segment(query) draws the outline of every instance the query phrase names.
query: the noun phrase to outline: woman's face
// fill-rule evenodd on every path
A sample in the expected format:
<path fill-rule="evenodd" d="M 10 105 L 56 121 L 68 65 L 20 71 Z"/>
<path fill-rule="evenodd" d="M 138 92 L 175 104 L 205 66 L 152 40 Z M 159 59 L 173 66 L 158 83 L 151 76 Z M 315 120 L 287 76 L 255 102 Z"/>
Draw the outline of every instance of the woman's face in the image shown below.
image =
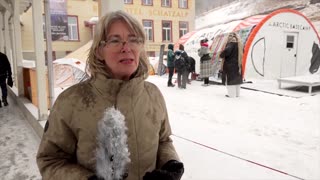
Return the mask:
<path fill-rule="evenodd" d="M 129 80 L 130 76 L 137 70 L 139 63 L 139 59 L 142 45 L 142 41 L 140 37 L 129 31 L 128 25 L 121 21 L 116 21 L 110 25 L 109 34 L 107 34 L 107 38 L 105 41 L 105 46 L 100 49 L 100 54 L 111 71 L 113 75 L 113 78 L 118 79 L 125 80 Z"/>

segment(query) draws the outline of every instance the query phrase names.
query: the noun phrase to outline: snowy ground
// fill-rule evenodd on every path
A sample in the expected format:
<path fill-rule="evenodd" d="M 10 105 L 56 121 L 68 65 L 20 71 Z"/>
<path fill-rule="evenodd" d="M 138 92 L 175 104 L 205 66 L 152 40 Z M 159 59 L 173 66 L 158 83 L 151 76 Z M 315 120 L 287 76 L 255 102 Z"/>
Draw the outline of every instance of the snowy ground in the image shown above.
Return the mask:
<path fill-rule="evenodd" d="M 320 180 L 320 89 L 315 89 L 312 96 L 305 92 L 298 92 L 286 90 L 279 91 L 275 85 L 270 87 L 270 83 L 260 83 L 258 88 L 267 90 L 271 92 L 273 87 L 275 94 L 265 93 L 257 91 L 242 89 L 240 98 L 225 98 L 226 90 L 224 86 L 219 85 L 201 86 L 202 82 L 194 81 L 184 90 L 176 88 L 170 88 L 166 86 L 167 76 L 150 76 L 148 80 L 156 84 L 162 92 L 166 101 L 173 133 L 174 144 L 185 166 L 185 173 L 182 180 L 294 180 L 299 179 Z M 41 179 L 36 165 L 35 158 L 39 140 L 17 107 L 11 105 L 0 109 L 0 179 L 10 180 Z M 275 95 L 282 93 L 287 95 L 283 96 Z"/>
<path fill-rule="evenodd" d="M 202 82 L 194 81 L 184 90 L 166 87 L 167 76 L 151 76 L 148 80 L 156 84 L 162 92 L 166 100 L 176 147 L 186 168 L 183 180 L 242 179 L 251 180 L 305 179 L 320 180 L 320 91 L 315 92 L 312 96 L 307 94 L 299 99 L 288 96 L 282 96 L 250 90 L 242 89 L 240 98 L 225 98 L 226 90 L 224 86 L 219 85 L 201 86 Z"/>
<path fill-rule="evenodd" d="M 38 147 L 40 139 L 25 119 L 25 118 L 19 109 L 13 102 L 9 96 L 9 106 L 4 107 L 0 108 L 0 180 L 40 180 L 41 178 L 36 163 L 36 154 Z"/>

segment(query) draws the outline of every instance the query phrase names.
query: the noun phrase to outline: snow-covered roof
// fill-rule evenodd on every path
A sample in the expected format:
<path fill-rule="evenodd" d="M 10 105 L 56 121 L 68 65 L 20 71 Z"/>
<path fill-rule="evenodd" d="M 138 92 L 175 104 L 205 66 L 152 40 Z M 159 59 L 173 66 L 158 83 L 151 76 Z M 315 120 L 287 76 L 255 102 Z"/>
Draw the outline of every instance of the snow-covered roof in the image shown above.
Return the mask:
<path fill-rule="evenodd" d="M 273 11 L 282 8 L 302 9 L 309 5 L 309 0 L 280 0 L 282 1 L 276 0 L 258 0 L 260 1 L 252 0 L 242 0 L 240 1 L 235 1 L 231 3 L 220 8 L 214 9 L 196 18 L 195 25 L 195 29 L 200 29 L 226 23 L 237 20 L 241 20 L 251 16 L 262 14 L 267 14 Z"/>

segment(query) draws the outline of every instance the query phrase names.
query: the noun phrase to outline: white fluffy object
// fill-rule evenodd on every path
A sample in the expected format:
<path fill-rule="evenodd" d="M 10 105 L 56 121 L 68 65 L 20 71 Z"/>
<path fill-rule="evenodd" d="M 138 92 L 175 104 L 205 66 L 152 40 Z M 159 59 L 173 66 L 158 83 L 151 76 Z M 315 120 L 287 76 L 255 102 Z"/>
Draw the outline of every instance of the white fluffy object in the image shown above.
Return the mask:
<path fill-rule="evenodd" d="M 96 164 L 97 176 L 103 178 L 106 180 L 118 180 L 122 179 L 122 175 L 125 173 L 127 165 L 130 161 L 130 154 L 128 150 L 127 141 L 127 137 L 126 132 L 127 128 L 125 124 L 125 118 L 121 112 L 113 107 L 106 109 L 106 110 L 102 119 L 98 123 L 98 129 L 97 127 L 98 132 L 97 136 L 98 146 L 96 153 Z"/>

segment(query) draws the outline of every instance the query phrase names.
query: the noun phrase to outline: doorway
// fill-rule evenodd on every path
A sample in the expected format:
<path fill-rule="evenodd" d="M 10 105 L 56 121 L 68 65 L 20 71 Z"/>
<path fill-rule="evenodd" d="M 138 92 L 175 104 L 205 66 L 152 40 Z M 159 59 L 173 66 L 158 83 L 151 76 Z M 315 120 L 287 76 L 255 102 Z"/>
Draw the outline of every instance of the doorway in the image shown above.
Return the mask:
<path fill-rule="evenodd" d="M 297 55 L 298 39 L 298 32 L 285 32 L 284 36 L 285 38 L 285 45 L 282 57 L 281 64 L 280 74 L 280 78 L 296 76 Z"/>

